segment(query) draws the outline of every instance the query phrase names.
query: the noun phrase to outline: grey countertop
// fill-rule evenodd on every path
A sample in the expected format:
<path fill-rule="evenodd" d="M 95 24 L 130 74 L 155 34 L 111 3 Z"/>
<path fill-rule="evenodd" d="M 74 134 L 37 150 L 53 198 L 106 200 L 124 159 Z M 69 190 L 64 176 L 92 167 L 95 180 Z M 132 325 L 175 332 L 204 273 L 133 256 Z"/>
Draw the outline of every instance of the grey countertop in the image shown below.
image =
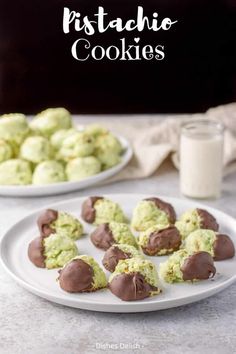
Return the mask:
<path fill-rule="evenodd" d="M 113 353 L 117 352 L 126 353 L 174 353 L 229 354 L 236 353 L 236 283 L 217 295 L 194 304 L 162 311 L 149 313 L 125 314 L 99 313 L 69 308 L 49 302 L 29 293 L 17 285 L 0 267 L 0 354 L 54 354 Z M 180 197 L 178 185 L 178 175 L 176 171 L 166 166 L 160 169 L 158 175 L 145 180 L 127 181 L 96 187 L 70 194 L 45 198 L 0 198 L 0 234 L 2 235 L 8 227 L 31 211 L 40 207 L 45 207 L 51 203 L 75 197 L 94 194 L 117 193 L 149 193 L 155 195 L 164 195 L 176 197 Z M 219 200 L 206 202 L 207 204 L 220 209 L 236 217 L 236 193 L 235 174 L 225 177 L 223 188 L 223 195 Z"/>

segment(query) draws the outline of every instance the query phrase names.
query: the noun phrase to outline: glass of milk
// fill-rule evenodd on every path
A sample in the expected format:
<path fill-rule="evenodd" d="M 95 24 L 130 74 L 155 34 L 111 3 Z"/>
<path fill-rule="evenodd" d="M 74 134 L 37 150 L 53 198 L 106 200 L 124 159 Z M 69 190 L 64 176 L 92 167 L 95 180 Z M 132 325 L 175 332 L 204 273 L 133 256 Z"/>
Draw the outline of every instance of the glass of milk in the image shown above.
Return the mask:
<path fill-rule="evenodd" d="M 218 198 L 221 193 L 222 174 L 223 166 L 223 153 L 224 131 L 224 127 L 222 124 L 215 121 L 207 120 L 195 120 L 182 125 L 180 147 L 180 186 L 182 194 L 188 197 L 199 198 Z"/>

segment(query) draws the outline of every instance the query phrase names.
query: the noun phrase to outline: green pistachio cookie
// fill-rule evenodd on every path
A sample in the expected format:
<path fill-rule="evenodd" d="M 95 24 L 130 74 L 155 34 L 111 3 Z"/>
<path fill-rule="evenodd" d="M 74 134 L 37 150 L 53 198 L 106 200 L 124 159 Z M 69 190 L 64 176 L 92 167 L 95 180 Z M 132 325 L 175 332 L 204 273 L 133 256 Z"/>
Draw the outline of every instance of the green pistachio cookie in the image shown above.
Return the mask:
<path fill-rule="evenodd" d="M 140 257 L 137 257 L 133 258 L 119 261 L 114 273 L 110 275 L 109 282 L 110 282 L 119 274 L 126 273 L 130 273 L 137 272 L 141 273 L 149 284 L 156 287 L 158 286 L 158 277 L 156 267 L 152 262 L 146 259 L 144 259 Z"/>
<path fill-rule="evenodd" d="M 214 256 L 214 254 L 213 245 L 216 239 L 216 234 L 215 232 L 211 230 L 207 230 L 199 229 L 189 234 L 185 241 L 185 247 L 186 249 L 190 254 L 199 251 L 205 251 L 209 253 L 213 256 Z"/>
<path fill-rule="evenodd" d="M 20 156 L 24 159 L 29 161 L 35 164 L 37 164 L 41 162 L 46 160 L 50 160 L 52 156 L 52 149 L 49 141 L 45 138 L 41 136 L 34 136 L 32 137 L 28 137 L 21 146 L 20 151 Z"/>
<path fill-rule="evenodd" d="M 50 108 L 43 111 L 36 115 L 34 119 L 31 121 L 30 126 L 31 130 L 37 134 L 39 134 L 49 138 L 49 137 L 57 131 L 63 129 L 68 129 L 72 127 L 72 119 L 70 113 L 64 108 Z"/>
<path fill-rule="evenodd" d="M 11 144 L 4 140 L 0 139 L 0 163 L 2 162 L 10 159 L 13 158 L 13 150 Z"/>
<path fill-rule="evenodd" d="M 168 225 L 168 226 L 159 225 L 155 225 L 140 233 L 138 240 L 139 245 L 142 249 L 144 253 L 150 256 L 159 256 L 168 254 L 172 253 L 177 250 L 178 250 L 181 244 L 181 236 L 178 230 L 175 226 Z"/>
<path fill-rule="evenodd" d="M 65 172 L 64 167 L 60 162 L 53 160 L 46 160 L 48 161 L 44 161 L 37 165 L 35 169 L 33 174 L 32 183 L 38 185 L 47 184 L 51 184 L 66 181 L 66 176 Z"/>
<path fill-rule="evenodd" d="M 109 223 L 109 229 L 110 229 L 115 241 L 115 243 L 122 244 L 126 244 L 131 245 L 137 247 L 137 244 L 135 236 L 132 233 L 129 227 L 126 223 L 124 223 L 112 221 L 112 222 Z"/>
<path fill-rule="evenodd" d="M 188 252 L 191 253 L 202 251 L 208 252 L 216 261 L 228 259 L 234 257 L 235 253 L 235 247 L 233 242 L 228 235 L 217 233 L 214 231 L 206 229 L 199 229 L 189 234 L 185 241 L 185 247 Z"/>
<path fill-rule="evenodd" d="M 76 245 L 72 239 L 68 237 L 67 237 L 63 234 L 59 234 L 55 233 L 43 239 L 44 248 L 44 252 L 45 262 L 46 268 L 50 269 L 55 268 L 62 267 L 73 258 L 78 255 L 78 250 Z"/>
<path fill-rule="evenodd" d="M 143 258 L 143 257 L 137 249 L 137 248 L 128 244 L 114 244 L 107 250 L 106 251 L 102 261 L 103 265 L 108 271 L 113 272 L 114 272 L 115 269 L 120 260 L 124 260 L 130 258 L 139 257 Z"/>
<path fill-rule="evenodd" d="M 60 234 L 53 233 L 46 237 L 40 236 L 31 241 L 28 247 L 28 256 L 31 262 L 36 266 L 42 268 L 46 268 L 51 269 L 55 268 L 62 267 L 73 258 L 78 255 L 78 250 L 76 245 L 74 241 L 64 235 Z"/>
<path fill-rule="evenodd" d="M 79 220 L 70 214 L 62 211 L 58 211 L 51 209 L 47 209 L 40 215 L 37 222 L 41 236 L 46 237 L 52 233 L 55 233 L 67 236 L 73 240 L 77 240 L 82 236 L 83 232 L 83 226 Z"/>
<path fill-rule="evenodd" d="M 96 153 L 99 153 L 99 151 L 103 152 L 104 151 L 110 150 L 114 152 L 115 153 L 120 154 L 122 151 L 122 146 L 119 140 L 115 136 L 110 133 L 106 134 L 104 134 L 98 137 L 97 137 L 95 146 L 96 150 Z"/>
<path fill-rule="evenodd" d="M 59 156 L 63 159 L 67 161 L 79 157 L 84 157 L 88 156 L 93 155 L 94 149 L 94 141 L 93 137 L 83 132 L 78 132 L 74 134 L 73 134 L 65 139 L 62 143 L 61 149 L 59 151 Z"/>
<path fill-rule="evenodd" d="M 143 259 L 138 257 L 120 260 L 114 271 L 111 275 L 109 279 L 109 288 L 112 293 L 124 301 L 129 301 L 140 300 L 150 296 L 156 295 L 160 293 L 159 283 L 158 278 L 157 271 L 155 265 L 151 261 Z"/>
<path fill-rule="evenodd" d="M 13 113 L 11 114 L 5 114 L 1 116 L 0 117 L 0 139 L 2 139 L 12 144 L 12 146 L 17 148 L 23 141 L 25 139 L 29 132 L 29 128 L 25 115 L 18 113 Z"/>
<path fill-rule="evenodd" d="M 176 252 L 168 258 L 166 262 L 161 263 L 160 266 L 159 274 L 162 279 L 169 283 L 179 282 L 183 282 L 183 274 L 181 270 L 181 267 L 185 260 L 189 255 L 189 254 L 185 249 L 181 249 Z"/>
<path fill-rule="evenodd" d="M 105 223 L 109 223 L 113 221 L 120 223 L 124 223 L 126 222 L 126 218 L 121 208 L 118 203 L 116 203 L 108 199 L 104 198 L 105 199 L 100 199 L 96 201 L 94 205 L 95 213 L 95 217 L 94 224 L 97 225 Z"/>
<path fill-rule="evenodd" d="M 92 135 L 95 139 L 99 137 L 99 136 L 103 136 L 109 133 L 109 132 L 106 128 L 101 125 L 95 123 L 86 126 L 85 131 L 88 135 Z"/>
<path fill-rule="evenodd" d="M 59 273 L 60 273 L 58 280 L 61 287 L 64 290 L 71 293 L 89 292 L 93 292 L 106 287 L 107 286 L 107 282 L 105 274 L 93 257 L 85 255 L 81 255 L 74 258 L 68 263 L 67 263 Z"/>
<path fill-rule="evenodd" d="M 11 159 L 6 161 L 5 161 L 0 164 L 0 185 L 24 185 L 31 184 L 32 180 L 32 173 L 30 163 L 26 161 L 19 159 Z"/>
<path fill-rule="evenodd" d="M 122 152 L 123 149 L 121 144 L 118 139 L 114 136 L 112 134 L 108 133 L 109 134 L 102 135 L 97 137 L 95 143 L 95 155 L 101 162 L 104 170 L 112 167 L 116 165 L 120 162 L 120 156 Z"/>
<path fill-rule="evenodd" d="M 206 252 L 197 252 L 193 254 L 188 253 L 188 250 L 182 249 L 170 256 L 166 262 L 160 264 L 160 277 L 165 281 L 169 283 L 188 281 L 204 280 L 214 276 L 216 271 L 213 260 L 210 254 Z"/>
<path fill-rule="evenodd" d="M 144 231 L 153 226 L 157 224 L 166 226 L 169 225 L 169 219 L 167 214 L 162 210 L 157 207 L 153 201 L 147 200 L 143 200 L 138 203 L 133 212 L 132 220 L 131 222 L 132 228 L 133 228 L 137 231 Z"/>
<path fill-rule="evenodd" d="M 68 213 L 64 212 L 60 212 L 58 213 L 58 217 L 51 225 L 52 229 L 55 229 L 57 233 L 65 234 L 72 239 L 75 240 L 79 239 L 82 236 L 83 232 L 83 227 L 80 221 L 76 218 Z"/>
<path fill-rule="evenodd" d="M 100 161 L 102 165 L 102 169 L 105 170 L 109 169 L 117 165 L 121 162 L 121 156 L 111 151 L 107 150 L 106 153 L 104 150 L 103 154 L 96 155 L 97 157 Z"/>
<path fill-rule="evenodd" d="M 113 222 L 100 224 L 99 225 L 92 233 L 90 237 L 93 244 L 97 247 L 104 250 L 107 250 L 111 245 L 116 244 L 127 244 L 132 246 L 137 247 L 137 244 L 136 239 L 132 233 L 128 225 L 124 223 L 122 223 L 111 221 Z"/>
<path fill-rule="evenodd" d="M 101 170 L 101 164 L 99 160 L 93 156 L 90 156 L 86 157 L 79 157 L 69 161 L 66 167 L 66 171 L 67 177 L 69 181 L 79 181 L 93 175 L 98 174 Z"/>
<path fill-rule="evenodd" d="M 59 150 L 61 147 L 63 142 L 66 138 L 71 136 L 77 133 L 78 132 L 76 129 L 72 128 L 70 129 L 62 129 L 57 131 L 51 136 L 50 140 L 51 144 L 55 150 Z"/>
<path fill-rule="evenodd" d="M 216 220 L 213 215 L 212 215 L 207 211 L 203 209 L 196 208 L 196 209 L 186 211 L 175 224 L 178 229 L 179 230 L 183 240 L 192 232 L 198 229 L 209 229 L 214 231 L 218 231 L 219 227 L 219 226 Z"/>
<path fill-rule="evenodd" d="M 143 258 L 143 255 L 139 252 L 141 251 L 137 250 L 136 245 L 134 246 L 131 245 L 126 243 L 127 244 L 123 243 L 121 245 L 121 243 L 119 244 L 115 244 L 115 246 L 119 248 L 121 251 L 131 255 L 133 257 L 128 257 L 131 258 L 138 257 Z"/>

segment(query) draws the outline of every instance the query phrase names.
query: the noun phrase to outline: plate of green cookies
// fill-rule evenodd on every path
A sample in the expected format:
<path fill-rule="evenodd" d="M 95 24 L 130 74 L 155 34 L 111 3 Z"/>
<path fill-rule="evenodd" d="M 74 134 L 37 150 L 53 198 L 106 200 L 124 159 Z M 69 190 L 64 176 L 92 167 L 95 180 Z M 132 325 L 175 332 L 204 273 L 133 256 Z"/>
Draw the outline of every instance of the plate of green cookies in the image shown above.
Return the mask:
<path fill-rule="evenodd" d="M 190 201 L 170 197 L 136 194 L 111 194 L 113 195 L 91 196 L 74 199 L 54 204 L 32 213 L 13 225 L 3 237 L 0 246 L 0 255 L 3 266 L 14 280 L 29 291 L 41 297 L 53 302 L 76 308 L 106 312 L 140 312 L 160 310 L 189 304 L 211 296 L 228 287 L 236 280 L 236 260 L 235 256 L 236 234 L 236 221 L 230 216 L 216 209 Z"/>
<path fill-rule="evenodd" d="M 94 185 L 120 172 L 130 161 L 133 152 L 130 144 L 123 136 L 119 136 L 99 124 L 91 124 L 84 126 L 74 124 L 72 115 L 64 108 L 50 108 L 41 112 L 31 119 L 20 113 L 5 114 L 0 117 L 0 195 L 11 196 L 44 196 L 74 191 Z"/>

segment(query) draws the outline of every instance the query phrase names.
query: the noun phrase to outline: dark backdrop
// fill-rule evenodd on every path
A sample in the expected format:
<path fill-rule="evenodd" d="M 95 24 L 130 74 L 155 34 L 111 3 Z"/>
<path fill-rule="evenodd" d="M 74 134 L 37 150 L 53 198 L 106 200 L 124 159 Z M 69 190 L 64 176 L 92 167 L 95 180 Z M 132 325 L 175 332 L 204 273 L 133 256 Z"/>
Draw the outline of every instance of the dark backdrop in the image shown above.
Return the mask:
<path fill-rule="evenodd" d="M 111 0 L 107 1 L 87 0 L 39 0 L 0 0 L 0 112 L 21 111 L 27 113 L 33 113 L 49 106 L 64 106 L 76 113 L 138 113 L 171 112 L 188 112 L 205 111 L 208 107 L 236 100 L 236 0 L 147 0 L 143 1 L 129 0 Z M 104 46 L 118 43 L 118 39 L 124 36 L 133 44 L 133 38 L 139 36 L 143 44 L 164 44 L 166 57 L 163 61 L 152 61 L 124 62 L 104 60 L 100 62 L 93 61 L 79 62 L 72 58 L 70 51 L 71 45 L 77 38 L 84 37 L 83 33 L 64 34 L 62 30 L 62 21 L 63 7 L 67 6 L 86 15 L 93 14 L 99 5 L 104 7 L 110 13 L 109 18 L 117 17 L 128 18 L 135 16 L 137 5 L 144 6 L 145 14 L 150 15 L 156 10 L 161 18 L 168 16 L 179 21 L 171 30 L 154 33 L 146 30 L 142 33 L 118 34 L 112 31 L 89 38 L 92 44 L 100 43 Z"/>

